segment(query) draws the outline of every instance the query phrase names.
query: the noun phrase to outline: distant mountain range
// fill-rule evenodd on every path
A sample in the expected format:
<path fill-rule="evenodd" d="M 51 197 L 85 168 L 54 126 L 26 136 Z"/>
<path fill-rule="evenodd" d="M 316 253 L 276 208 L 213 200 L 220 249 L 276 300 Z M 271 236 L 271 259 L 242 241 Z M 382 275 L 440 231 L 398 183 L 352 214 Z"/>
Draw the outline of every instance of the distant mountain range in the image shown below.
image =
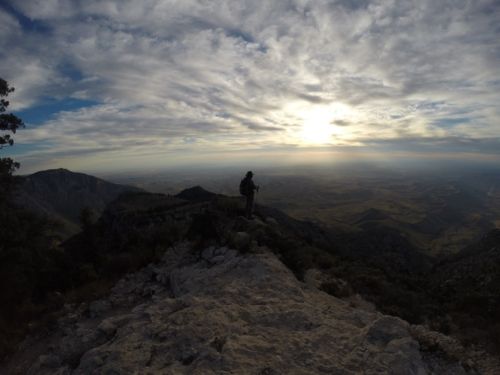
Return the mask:
<path fill-rule="evenodd" d="M 107 204 L 114 200 L 122 193 L 132 191 L 142 191 L 138 188 L 111 183 L 93 176 L 81 173 L 77 173 L 64 169 L 52 169 L 25 176 L 18 195 L 18 203 L 26 208 L 62 223 L 64 227 L 60 232 L 64 236 L 78 232 L 80 228 L 79 217 L 84 207 L 92 210 L 98 215 L 103 211 Z"/>
<path fill-rule="evenodd" d="M 259 202 L 277 208 L 298 219 L 311 221 L 344 232 L 372 231 L 376 233 L 381 229 L 397 232 L 416 248 L 432 256 L 443 256 L 458 252 L 466 246 L 475 243 L 487 232 L 496 227 L 500 229 L 500 173 L 489 173 L 478 171 L 464 171 L 459 174 L 451 174 L 444 170 L 440 176 L 424 173 L 396 173 L 379 171 L 372 173 L 353 175 L 331 172 L 296 175 L 277 172 L 263 177 L 259 175 L 257 179 L 262 188 L 259 194 Z"/>

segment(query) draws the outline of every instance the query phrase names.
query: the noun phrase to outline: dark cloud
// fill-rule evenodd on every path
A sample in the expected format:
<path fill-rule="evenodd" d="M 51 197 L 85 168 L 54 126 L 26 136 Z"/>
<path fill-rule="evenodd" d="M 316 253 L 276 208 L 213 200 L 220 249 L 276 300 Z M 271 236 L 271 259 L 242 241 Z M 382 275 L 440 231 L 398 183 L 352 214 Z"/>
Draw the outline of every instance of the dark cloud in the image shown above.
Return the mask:
<path fill-rule="evenodd" d="M 353 125 L 350 121 L 346 120 L 336 120 L 331 123 L 333 125 L 344 127 L 347 127 Z"/>
<path fill-rule="evenodd" d="M 280 127 L 263 125 L 246 121 L 243 124 L 252 130 L 263 131 L 281 131 L 284 129 Z"/>
<path fill-rule="evenodd" d="M 325 103 L 329 102 L 328 101 L 328 100 L 323 98 L 320 96 L 308 94 L 298 94 L 297 97 L 308 102 L 316 104 Z"/>

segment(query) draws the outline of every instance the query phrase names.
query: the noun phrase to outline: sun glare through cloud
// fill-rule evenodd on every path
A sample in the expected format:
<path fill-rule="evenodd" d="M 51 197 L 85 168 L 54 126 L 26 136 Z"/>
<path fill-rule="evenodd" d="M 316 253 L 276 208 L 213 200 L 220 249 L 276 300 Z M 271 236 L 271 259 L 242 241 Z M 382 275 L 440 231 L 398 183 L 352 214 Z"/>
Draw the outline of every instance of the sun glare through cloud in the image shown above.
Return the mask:
<path fill-rule="evenodd" d="M 350 119 L 355 119 L 354 111 L 349 106 L 339 103 L 327 105 L 302 105 L 292 106 L 293 110 L 296 114 L 296 118 L 300 119 L 301 125 L 300 130 L 297 135 L 301 144 L 310 145 L 317 145 L 336 144 L 340 141 L 344 141 L 349 139 L 349 133 L 348 128 L 337 124 L 343 124 Z"/>
<path fill-rule="evenodd" d="M 302 140 L 308 143 L 323 144 L 331 142 L 333 134 L 332 115 L 330 111 L 326 108 L 314 108 L 304 114 L 303 127 L 301 133 Z"/>

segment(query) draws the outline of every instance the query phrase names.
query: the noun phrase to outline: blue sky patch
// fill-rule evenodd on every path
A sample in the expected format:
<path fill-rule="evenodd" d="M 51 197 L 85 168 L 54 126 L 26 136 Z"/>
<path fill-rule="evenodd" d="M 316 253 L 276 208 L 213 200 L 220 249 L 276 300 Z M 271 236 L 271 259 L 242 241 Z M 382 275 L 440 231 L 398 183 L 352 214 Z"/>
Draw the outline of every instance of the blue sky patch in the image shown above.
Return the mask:
<path fill-rule="evenodd" d="M 69 63 L 64 63 L 59 66 L 59 72 L 66 77 L 72 78 L 71 79 L 71 80 L 76 82 L 80 81 L 86 77 L 81 73 L 82 72 L 73 65 Z"/>
<path fill-rule="evenodd" d="M 39 144 L 27 143 L 22 143 L 22 141 L 18 140 L 20 133 L 16 133 L 18 134 L 14 136 L 14 145 L 10 147 L 4 148 L 5 155 L 3 156 L 8 156 L 14 158 L 25 155 L 25 154 L 34 152 L 35 151 L 42 151 L 51 146 L 44 142 L 43 144 L 37 143 Z M 18 131 L 22 132 L 23 130 Z"/>
<path fill-rule="evenodd" d="M 433 124 L 440 127 L 453 127 L 457 125 L 463 124 L 470 123 L 470 118 L 462 117 L 460 118 L 445 118 L 434 121 Z"/>
<path fill-rule="evenodd" d="M 95 101 L 77 99 L 71 98 L 67 98 L 68 99 L 50 101 L 40 105 L 35 106 L 25 110 L 15 112 L 15 114 L 23 120 L 27 126 L 39 125 L 55 117 L 60 111 L 74 111 L 83 108 L 93 106 L 100 103 Z"/>
<path fill-rule="evenodd" d="M 47 34 L 52 30 L 46 23 L 39 21 L 31 19 L 20 12 L 14 8 L 14 7 L 7 3 L 2 3 L 0 6 L 2 8 L 9 14 L 15 17 L 18 21 L 24 30 L 38 34 Z"/>
<path fill-rule="evenodd" d="M 254 44 L 258 45 L 258 50 L 263 53 L 267 52 L 267 48 L 263 45 L 254 39 L 254 37 L 250 34 L 237 29 L 226 29 L 225 31 L 228 36 L 239 39 L 243 40 L 245 43 Z"/>

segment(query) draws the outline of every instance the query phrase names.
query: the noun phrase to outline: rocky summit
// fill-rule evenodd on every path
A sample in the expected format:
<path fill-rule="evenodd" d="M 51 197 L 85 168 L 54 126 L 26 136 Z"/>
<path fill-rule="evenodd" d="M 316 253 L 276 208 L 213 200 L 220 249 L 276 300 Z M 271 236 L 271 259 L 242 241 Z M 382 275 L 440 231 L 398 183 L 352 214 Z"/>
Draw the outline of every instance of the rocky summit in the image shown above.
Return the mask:
<path fill-rule="evenodd" d="M 26 340 L 6 371 L 13 374 L 242 374 L 394 374 L 401 375 L 448 374 L 452 375 L 490 373 L 470 354 L 464 355 L 460 344 L 448 337 L 408 323 L 398 318 L 381 314 L 356 294 L 345 301 L 316 289 L 313 271 L 301 283 L 266 246 L 255 246 L 246 254 L 223 246 L 211 246 L 196 250 L 186 241 L 167 249 L 161 260 L 121 279 L 106 298 L 77 306 L 66 306 L 66 311 L 50 334 Z"/>

